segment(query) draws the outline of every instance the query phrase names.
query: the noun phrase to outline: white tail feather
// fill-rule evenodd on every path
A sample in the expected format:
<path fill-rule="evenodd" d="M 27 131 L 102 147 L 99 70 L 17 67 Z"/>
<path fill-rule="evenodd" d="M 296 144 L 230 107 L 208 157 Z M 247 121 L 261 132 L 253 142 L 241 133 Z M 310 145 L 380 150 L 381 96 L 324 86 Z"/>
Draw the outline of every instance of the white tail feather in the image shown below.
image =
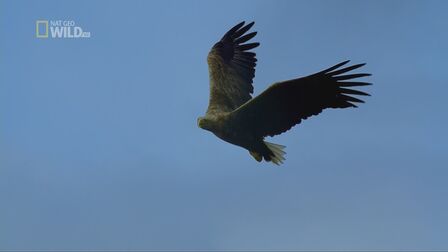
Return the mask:
<path fill-rule="evenodd" d="M 271 161 L 277 165 L 279 165 L 283 163 L 283 160 L 285 160 L 284 156 L 286 153 L 286 152 L 282 150 L 286 147 L 285 146 L 268 142 L 264 141 L 264 142 L 268 148 L 270 150 L 273 152 L 274 156 L 271 156 Z"/>

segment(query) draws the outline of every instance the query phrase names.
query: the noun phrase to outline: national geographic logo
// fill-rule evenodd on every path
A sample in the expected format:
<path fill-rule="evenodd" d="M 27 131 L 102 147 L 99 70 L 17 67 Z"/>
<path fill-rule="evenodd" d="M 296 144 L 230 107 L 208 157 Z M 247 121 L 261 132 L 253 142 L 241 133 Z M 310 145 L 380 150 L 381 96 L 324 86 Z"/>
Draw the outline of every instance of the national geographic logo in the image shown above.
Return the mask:
<path fill-rule="evenodd" d="M 78 25 L 76 25 L 75 21 L 71 20 L 36 20 L 36 38 L 42 38 L 65 39 L 70 39 L 89 38 L 91 37 L 91 33 L 87 31 L 84 31 L 82 27 Z"/>

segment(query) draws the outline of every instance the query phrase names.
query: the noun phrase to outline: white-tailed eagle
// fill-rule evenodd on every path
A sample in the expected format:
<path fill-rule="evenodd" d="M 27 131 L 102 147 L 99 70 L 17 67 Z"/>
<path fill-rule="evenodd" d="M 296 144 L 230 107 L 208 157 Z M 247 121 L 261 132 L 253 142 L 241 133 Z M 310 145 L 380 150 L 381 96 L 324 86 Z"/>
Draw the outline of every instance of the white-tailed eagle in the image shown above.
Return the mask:
<path fill-rule="evenodd" d="M 229 30 L 212 48 L 208 55 L 208 59 L 210 82 L 210 95 L 208 108 L 204 117 L 198 118 L 198 127 L 210 131 L 223 140 L 229 143 L 246 148 L 257 161 L 265 160 L 278 164 L 282 163 L 284 159 L 284 146 L 263 141 L 265 137 L 281 134 L 312 115 L 317 115 L 327 108 L 340 108 L 357 107 L 355 103 L 363 103 L 363 101 L 352 96 L 357 95 L 367 96 L 367 93 L 352 89 L 354 87 L 369 85 L 371 83 L 361 82 L 354 79 L 371 75 L 366 73 L 347 74 L 348 72 L 361 67 L 366 64 L 359 64 L 343 67 L 350 61 L 345 61 L 320 72 L 304 77 L 275 83 L 259 95 L 252 99 L 253 88 L 252 84 L 255 73 L 256 60 L 256 54 L 250 50 L 257 47 L 260 43 L 246 43 L 255 36 L 256 32 L 247 33 L 254 23 L 241 22 Z"/>

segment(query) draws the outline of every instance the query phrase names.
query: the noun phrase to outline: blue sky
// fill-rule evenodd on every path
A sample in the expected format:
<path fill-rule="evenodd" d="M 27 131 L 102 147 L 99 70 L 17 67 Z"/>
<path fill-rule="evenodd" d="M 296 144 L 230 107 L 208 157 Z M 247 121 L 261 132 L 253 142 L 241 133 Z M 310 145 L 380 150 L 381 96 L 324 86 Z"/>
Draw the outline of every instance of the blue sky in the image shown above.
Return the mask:
<path fill-rule="evenodd" d="M 447 1 L 103 1 L 44 1 L 0 1 L 0 234 L 0 249 L 339 249 L 448 249 L 448 234 L 447 136 L 448 78 L 446 74 L 446 61 L 448 57 Z M 355 63 L 368 62 L 364 70 L 373 74 L 370 79 L 375 85 L 362 89 L 372 94 L 359 109 L 328 110 L 270 141 L 287 146 L 286 162 L 281 168 L 268 163 L 258 163 L 243 149 L 226 143 L 196 126 L 196 118 L 204 114 L 208 100 L 208 75 L 206 56 L 210 47 L 231 27 L 242 20 L 255 21 L 256 39 L 262 45 L 255 50 L 259 59 L 255 79 L 255 94 L 259 93 L 275 81 L 307 75 L 348 59 Z M 36 39 L 35 22 L 40 19 L 55 20 L 73 20 L 93 37 L 88 39 Z"/>

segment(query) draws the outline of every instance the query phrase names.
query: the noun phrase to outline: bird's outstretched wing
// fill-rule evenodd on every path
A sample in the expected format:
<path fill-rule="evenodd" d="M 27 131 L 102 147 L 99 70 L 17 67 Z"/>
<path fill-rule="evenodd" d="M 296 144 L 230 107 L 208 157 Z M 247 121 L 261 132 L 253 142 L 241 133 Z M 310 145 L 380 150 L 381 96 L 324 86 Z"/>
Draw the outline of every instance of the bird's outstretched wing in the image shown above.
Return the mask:
<path fill-rule="evenodd" d="M 249 43 L 243 44 L 255 36 L 257 32 L 253 32 L 243 35 L 253 26 L 254 22 L 248 24 L 244 26 L 245 22 L 241 22 L 226 33 L 219 42 L 214 45 L 208 55 L 207 61 L 209 66 L 210 84 L 210 98 L 207 113 L 222 112 L 228 112 L 232 111 L 251 99 L 251 95 L 253 92 L 252 80 L 255 75 L 256 58 L 256 54 L 248 51 L 260 45 L 257 43 Z"/>
<path fill-rule="evenodd" d="M 345 61 L 330 68 L 309 76 L 277 83 L 274 84 L 255 98 L 247 102 L 231 114 L 237 124 L 247 127 L 251 127 L 257 136 L 273 136 L 283 133 L 310 116 L 320 114 L 325 108 L 339 108 L 356 107 L 355 103 L 363 103 L 363 101 L 350 95 L 370 95 L 366 93 L 348 88 L 352 87 L 369 85 L 371 83 L 352 81 L 352 79 L 371 75 L 366 73 L 352 74 L 342 75 L 366 64 L 360 64 L 354 65 L 340 69 L 337 69 L 350 61 Z"/>

